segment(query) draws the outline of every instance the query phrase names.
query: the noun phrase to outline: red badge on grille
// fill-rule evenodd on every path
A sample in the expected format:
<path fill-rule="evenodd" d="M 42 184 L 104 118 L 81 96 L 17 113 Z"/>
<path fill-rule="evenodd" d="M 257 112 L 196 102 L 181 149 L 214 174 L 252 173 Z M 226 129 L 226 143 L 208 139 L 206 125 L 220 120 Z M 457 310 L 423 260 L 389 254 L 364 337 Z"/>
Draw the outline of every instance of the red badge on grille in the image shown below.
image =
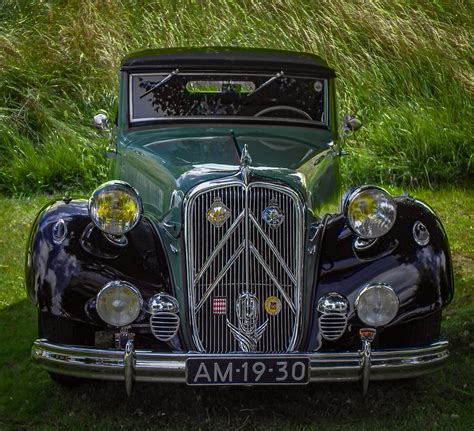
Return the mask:
<path fill-rule="evenodd" d="M 216 315 L 224 315 L 226 314 L 227 306 L 227 298 L 225 297 L 213 297 L 212 302 L 212 313 Z"/>

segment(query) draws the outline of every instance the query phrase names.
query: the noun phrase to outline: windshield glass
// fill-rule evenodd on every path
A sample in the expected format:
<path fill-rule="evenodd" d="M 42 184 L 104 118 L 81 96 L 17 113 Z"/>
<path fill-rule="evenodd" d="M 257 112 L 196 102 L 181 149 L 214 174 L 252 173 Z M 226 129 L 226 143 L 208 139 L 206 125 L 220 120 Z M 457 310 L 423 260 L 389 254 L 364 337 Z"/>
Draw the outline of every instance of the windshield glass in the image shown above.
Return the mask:
<path fill-rule="evenodd" d="M 181 73 L 177 70 L 170 70 L 169 72 L 130 74 L 130 123 L 136 123 L 168 119 L 210 118 L 223 117 L 231 119 L 244 117 L 272 121 L 301 121 L 327 125 L 327 83 L 325 79 L 293 76 L 286 75 L 283 71 L 273 74 L 231 74 Z"/>

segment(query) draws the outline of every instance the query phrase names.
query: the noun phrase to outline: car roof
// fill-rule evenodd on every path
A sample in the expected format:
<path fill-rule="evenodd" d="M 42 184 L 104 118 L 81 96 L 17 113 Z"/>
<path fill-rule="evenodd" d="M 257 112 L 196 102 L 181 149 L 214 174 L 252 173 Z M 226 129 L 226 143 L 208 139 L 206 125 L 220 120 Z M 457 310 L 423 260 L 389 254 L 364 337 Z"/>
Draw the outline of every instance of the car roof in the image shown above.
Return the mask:
<path fill-rule="evenodd" d="M 323 59 L 313 54 L 283 50 L 251 48 L 217 47 L 202 47 L 200 48 L 178 48 L 150 49 L 134 52 L 125 57 L 120 65 L 122 70 L 135 72 L 153 69 L 174 69 L 178 68 L 183 71 L 197 70 L 202 71 L 239 71 L 269 73 L 275 73 L 282 70 L 286 73 L 307 74 L 311 76 L 328 77 L 334 77 L 335 73 Z"/>

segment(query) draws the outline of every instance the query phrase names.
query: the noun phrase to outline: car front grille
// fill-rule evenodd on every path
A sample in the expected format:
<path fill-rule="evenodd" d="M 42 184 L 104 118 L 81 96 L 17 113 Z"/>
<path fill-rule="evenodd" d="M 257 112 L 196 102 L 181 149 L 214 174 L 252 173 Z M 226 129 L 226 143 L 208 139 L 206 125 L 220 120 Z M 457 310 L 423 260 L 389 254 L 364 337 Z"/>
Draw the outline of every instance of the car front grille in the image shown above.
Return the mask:
<path fill-rule="evenodd" d="M 301 304 L 303 227 L 304 214 L 302 202 L 294 191 L 288 187 L 271 183 L 254 182 L 248 185 L 236 180 L 219 183 L 208 183 L 195 188 L 186 199 L 185 222 L 189 301 L 194 343 L 199 351 L 213 353 L 244 351 L 267 352 L 283 352 L 293 350 L 297 339 Z"/>

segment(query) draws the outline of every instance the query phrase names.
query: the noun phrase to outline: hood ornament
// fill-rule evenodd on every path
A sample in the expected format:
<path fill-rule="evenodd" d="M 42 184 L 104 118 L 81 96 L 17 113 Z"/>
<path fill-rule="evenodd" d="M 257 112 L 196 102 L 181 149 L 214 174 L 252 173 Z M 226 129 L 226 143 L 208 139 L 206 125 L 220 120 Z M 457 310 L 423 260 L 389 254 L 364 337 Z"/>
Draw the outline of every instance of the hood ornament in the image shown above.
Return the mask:
<path fill-rule="evenodd" d="M 243 148 L 241 153 L 240 164 L 243 180 L 246 186 L 247 185 L 248 185 L 251 173 L 249 165 L 252 163 L 252 159 L 249 152 L 247 144 L 245 144 Z"/>
<path fill-rule="evenodd" d="M 255 351 L 258 343 L 262 336 L 268 324 L 268 319 L 259 326 L 257 326 L 260 306 L 258 298 L 251 293 L 245 292 L 246 293 L 241 293 L 236 303 L 235 308 L 238 320 L 238 327 L 234 325 L 227 319 L 227 325 L 243 351 L 248 352 Z"/>
<path fill-rule="evenodd" d="M 240 164 L 241 168 L 245 168 L 246 167 L 252 163 L 252 159 L 249 152 L 247 144 L 245 144 L 243 148 L 241 153 Z"/>

